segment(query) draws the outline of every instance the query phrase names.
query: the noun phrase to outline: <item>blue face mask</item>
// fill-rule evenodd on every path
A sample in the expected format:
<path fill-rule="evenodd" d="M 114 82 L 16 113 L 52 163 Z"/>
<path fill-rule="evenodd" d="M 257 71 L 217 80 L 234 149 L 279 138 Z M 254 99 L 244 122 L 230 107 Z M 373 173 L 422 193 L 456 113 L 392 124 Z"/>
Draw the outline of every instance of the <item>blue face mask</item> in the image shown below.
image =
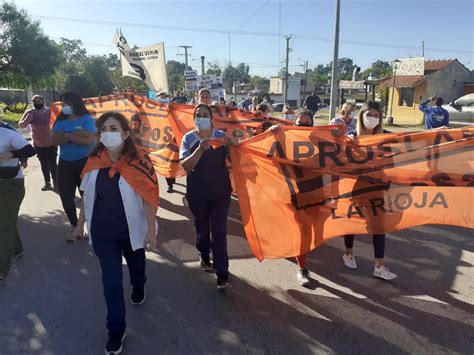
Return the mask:
<path fill-rule="evenodd" d="M 207 117 L 202 117 L 200 118 L 196 118 L 195 123 L 198 130 L 203 131 L 208 130 L 211 126 L 211 119 Z"/>
<path fill-rule="evenodd" d="M 72 108 L 69 106 L 63 106 L 62 109 L 62 113 L 65 115 L 71 115 L 73 112 Z"/>

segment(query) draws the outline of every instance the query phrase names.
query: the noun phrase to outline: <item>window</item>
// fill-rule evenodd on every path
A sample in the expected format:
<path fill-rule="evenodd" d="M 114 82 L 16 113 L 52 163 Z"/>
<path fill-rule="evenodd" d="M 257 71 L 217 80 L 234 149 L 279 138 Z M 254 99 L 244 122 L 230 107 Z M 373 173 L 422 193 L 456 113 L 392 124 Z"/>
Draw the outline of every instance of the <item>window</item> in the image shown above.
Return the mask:
<path fill-rule="evenodd" d="M 403 88 L 398 92 L 400 93 L 399 98 L 399 106 L 403 106 L 412 107 L 414 102 L 414 97 L 415 89 L 413 88 Z"/>

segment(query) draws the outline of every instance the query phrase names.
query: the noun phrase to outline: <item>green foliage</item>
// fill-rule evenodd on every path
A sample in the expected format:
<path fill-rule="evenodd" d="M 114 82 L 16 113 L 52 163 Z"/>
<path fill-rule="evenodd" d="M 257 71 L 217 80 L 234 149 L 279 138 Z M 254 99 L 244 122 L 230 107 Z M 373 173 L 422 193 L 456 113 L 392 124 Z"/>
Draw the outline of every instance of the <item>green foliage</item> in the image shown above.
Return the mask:
<path fill-rule="evenodd" d="M 371 73 L 373 77 L 380 78 L 387 77 L 392 75 L 392 67 L 390 63 L 386 61 L 378 60 L 376 62 L 372 63 L 371 67 L 367 68 L 363 73 L 363 79 L 367 79 Z"/>
<path fill-rule="evenodd" d="M 185 64 L 174 60 L 169 60 L 166 65 L 169 87 L 171 92 L 182 91 L 184 90 L 184 72 L 186 68 Z M 188 69 L 191 70 L 193 69 Z"/>
<path fill-rule="evenodd" d="M 250 86 L 253 90 L 256 87 L 259 91 L 268 92 L 270 85 L 270 81 L 269 79 L 258 76 L 252 76 L 250 79 Z"/>
<path fill-rule="evenodd" d="M 236 68 L 231 65 L 227 66 L 222 73 L 224 82 L 228 87 L 232 87 L 233 83 L 237 81 L 241 83 L 250 83 L 249 66 L 244 63 L 239 63 Z"/>
<path fill-rule="evenodd" d="M 222 75 L 222 70 L 219 65 L 218 62 L 214 63 L 210 63 L 210 62 L 208 63 L 209 67 L 206 72 L 206 74 L 210 75 L 214 74 L 220 76 L 218 75 Z"/>
<path fill-rule="evenodd" d="M 42 33 L 39 22 L 33 21 L 24 10 L 18 10 L 14 4 L 6 2 L 0 6 L 0 84 L 14 88 L 24 88 L 30 86 L 36 87 L 44 85 L 55 71 L 61 60 L 61 54 L 59 46 Z"/>
<path fill-rule="evenodd" d="M 27 109 L 28 105 L 28 104 L 23 102 L 19 102 L 12 105 L 5 105 L 3 108 L 4 112 L 9 112 L 18 114 L 22 114 Z"/>

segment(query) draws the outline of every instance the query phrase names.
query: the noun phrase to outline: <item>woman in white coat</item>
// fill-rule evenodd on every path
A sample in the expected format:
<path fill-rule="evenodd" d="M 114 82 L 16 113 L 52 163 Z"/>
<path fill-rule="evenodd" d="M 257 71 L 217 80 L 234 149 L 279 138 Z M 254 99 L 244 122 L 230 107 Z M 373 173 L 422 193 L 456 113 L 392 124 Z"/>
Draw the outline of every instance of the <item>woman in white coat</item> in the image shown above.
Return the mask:
<path fill-rule="evenodd" d="M 109 333 L 109 339 L 106 346 L 106 354 L 117 354 L 121 352 L 125 333 L 125 306 L 122 279 L 122 254 L 126 259 L 133 288 L 131 299 L 132 305 L 141 305 L 145 300 L 145 247 L 155 249 L 157 227 L 155 217 L 158 205 L 158 182 L 152 163 L 146 155 L 135 147 L 127 119 L 119 113 L 107 112 L 98 118 L 96 124 L 99 136 L 99 142 L 90 155 L 82 173 L 83 177 L 80 190 L 84 191 L 83 201 L 87 227 L 95 253 L 100 261 L 105 300 L 107 305 L 107 326 Z"/>

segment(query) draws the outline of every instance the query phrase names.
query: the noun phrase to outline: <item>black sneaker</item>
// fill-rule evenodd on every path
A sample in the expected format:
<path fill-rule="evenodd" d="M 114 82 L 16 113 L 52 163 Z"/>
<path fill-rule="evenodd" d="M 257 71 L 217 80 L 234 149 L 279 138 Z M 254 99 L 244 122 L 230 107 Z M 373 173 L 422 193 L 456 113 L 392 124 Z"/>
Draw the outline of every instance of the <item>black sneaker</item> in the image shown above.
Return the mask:
<path fill-rule="evenodd" d="M 123 347 L 123 343 L 125 339 L 126 335 L 125 331 L 121 332 L 109 332 L 109 337 L 108 341 L 106 345 L 105 352 L 106 355 L 111 355 L 120 354 L 122 351 Z"/>
<path fill-rule="evenodd" d="M 146 298 L 146 293 L 144 287 L 134 287 L 133 290 L 133 292 L 131 296 L 131 303 L 136 306 L 140 305 L 144 303 Z"/>
<path fill-rule="evenodd" d="M 209 256 L 205 257 L 201 257 L 200 264 L 200 268 L 204 271 L 208 272 L 212 272 L 213 270 L 213 268 L 210 261 Z"/>
<path fill-rule="evenodd" d="M 11 263 L 12 265 L 16 263 L 18 259 L 22 257 L 24 255 L 24 251 L 22 251 L 16 255 L 12 258 Z"/>
<path fill-rule="evenodd" d="M 52 186 L 51 183 L 47 182 L 41 189 L 41 191 L 47 191 L 52 190 Z"/>
<path fill-rule="evenodd" d="M 59 191 L 58 189 L 58 185 L 56 180 L 53 180 L 53 191 L 57 192 Z"/>
<path fill-rule="evenodd" d="M 172 186 L 168 186 L 167 191 L 169 193 L 173 193 L 174 191 L 174 190 Z"/>
<path fill-rule="evenodd" d="M 218 290 L 222 290 L 229 287 L 230 286 L 228 278 L 218 277 L 217 278 L 217 288 Z"/>

